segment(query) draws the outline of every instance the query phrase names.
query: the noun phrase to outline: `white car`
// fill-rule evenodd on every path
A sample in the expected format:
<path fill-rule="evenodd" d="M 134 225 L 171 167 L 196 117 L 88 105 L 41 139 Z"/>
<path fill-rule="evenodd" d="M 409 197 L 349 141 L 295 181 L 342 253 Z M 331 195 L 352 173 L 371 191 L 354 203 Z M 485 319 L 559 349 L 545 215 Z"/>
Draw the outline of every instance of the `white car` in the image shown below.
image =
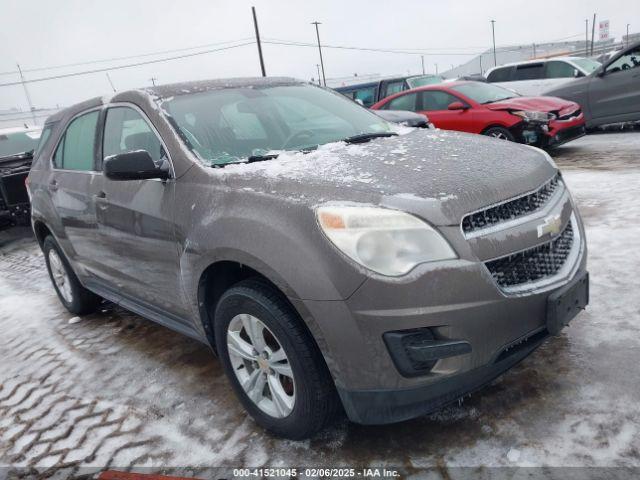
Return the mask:
<path fill-rule="evenodd" d="M 492 68 L 486 73 L 487 81 L 512 90 L 524 96 L 536 96 L 543 95 L 546 91 L 559 86 L 575 78 L 587 76 L 602 65 L 598 62 L 589 58 L 577 57 L 556 57 L 547 59 L 539 59 L 513 63 Z"/>

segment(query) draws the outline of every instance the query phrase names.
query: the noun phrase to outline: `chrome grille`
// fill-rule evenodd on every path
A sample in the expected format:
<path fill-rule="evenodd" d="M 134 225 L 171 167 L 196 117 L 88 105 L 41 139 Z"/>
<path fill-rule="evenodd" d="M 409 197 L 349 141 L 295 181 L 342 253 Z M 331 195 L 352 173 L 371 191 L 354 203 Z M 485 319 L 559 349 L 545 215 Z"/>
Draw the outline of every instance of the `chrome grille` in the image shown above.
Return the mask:
<path fill-rule="evenodd" d="M 465 234 L 470 234 L 476 231 L 491 227 L 500 223 L 515 219 L 532 213 L 543 207 L 554 194 L 560 184 L 560 175 L 556 174 L 552 179 L 547 182 L 535 191 L 531 193 L 465 216 L 462 221 L 462 229 Z"/>
<path fill-rule="evenodd" d="M 504 257 L 487 262 L 485 264 L 497 284 L 504 289 L 527 283 L 533 282 L 556 275 L 565 264 L 573 246 L 574 234 L 572 223 L 570 220 L 562 233 L 555 239 L 547 243 Z"/>

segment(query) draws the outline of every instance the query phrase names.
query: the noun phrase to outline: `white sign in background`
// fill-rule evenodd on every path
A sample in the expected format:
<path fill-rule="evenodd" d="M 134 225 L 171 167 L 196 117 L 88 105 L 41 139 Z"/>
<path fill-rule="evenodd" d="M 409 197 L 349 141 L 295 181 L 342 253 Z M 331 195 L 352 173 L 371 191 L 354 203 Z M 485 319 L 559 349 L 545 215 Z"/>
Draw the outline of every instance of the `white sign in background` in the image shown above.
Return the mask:
<path fill-rule="evenodd" d="M 599 40 L 605 40 L 609 39 L 609 20 L 604 20 L 599 22 Z"/>

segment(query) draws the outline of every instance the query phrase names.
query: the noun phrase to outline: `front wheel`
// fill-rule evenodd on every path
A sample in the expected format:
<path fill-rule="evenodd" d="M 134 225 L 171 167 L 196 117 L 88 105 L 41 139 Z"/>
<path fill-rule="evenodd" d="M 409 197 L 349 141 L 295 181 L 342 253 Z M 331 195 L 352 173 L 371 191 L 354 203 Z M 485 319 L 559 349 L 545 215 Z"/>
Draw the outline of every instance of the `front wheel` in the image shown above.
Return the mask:
<path fill-rule="evenodd" d="M 215 336 L 217 350 L 226 374 L 245 408 L 261 426 L 277 435 L 292 439 L 308 438 L 319 431 L 332 420 L 338 409 L 339 403 L 333 382 L 318 348 L 296 313 L 279 292 L 265 282 L 250 278 L 235 285 L 222 295 L 215 311 Z"/>
<path fill-rule="evenodd" d="M 505 140 L 513 142 L 515 139 L 513 135 L 509 130 L 502 127 L 491 127 L 484 132 L 484 135 L 502 140 Z"/>

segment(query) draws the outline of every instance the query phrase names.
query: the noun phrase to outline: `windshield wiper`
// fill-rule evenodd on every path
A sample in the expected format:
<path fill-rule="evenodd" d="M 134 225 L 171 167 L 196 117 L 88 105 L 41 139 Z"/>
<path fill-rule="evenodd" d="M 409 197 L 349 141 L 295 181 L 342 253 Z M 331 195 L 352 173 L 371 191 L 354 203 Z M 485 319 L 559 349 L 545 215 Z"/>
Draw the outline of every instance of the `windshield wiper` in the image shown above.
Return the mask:
<path fill-rule="evenodd" d="M 364 143 L 369 141 L 375 138 L 386 137 L 397 136 L 398 134 L 394 132 L 372 132 L 370 133 L 365 133 L 351 136 L 343 139 L 344 142 L 349 143 Z"/>
<path fill-rule="evenodd" d="M 279 153 L 270 153 L 272 154 L 256 155 L 252 155 L 244 159 L 243 159 L 221 163 L 214 163 L 210 165 L 214 168 L 222 168 L 228 165 L 244 164 L 257 162 L 266 161 L 278 158 Z"/>

